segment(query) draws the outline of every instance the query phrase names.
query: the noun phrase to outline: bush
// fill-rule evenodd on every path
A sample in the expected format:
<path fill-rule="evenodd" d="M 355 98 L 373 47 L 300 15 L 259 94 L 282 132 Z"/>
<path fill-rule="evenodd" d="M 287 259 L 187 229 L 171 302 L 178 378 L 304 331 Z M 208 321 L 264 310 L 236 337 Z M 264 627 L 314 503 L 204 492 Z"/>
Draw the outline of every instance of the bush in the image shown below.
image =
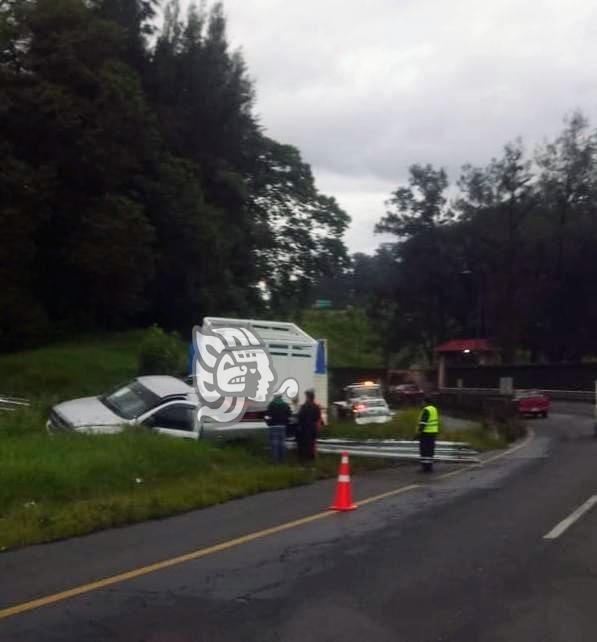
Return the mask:
<path fill-rule="evenodd" d="M 168 334 L 158 326 L 154 325 L 148 331 L 141 345 L 138 371 L 139 375 L 152 375 L 157 374 L 178 376 L 184 374 L 187 366 L 187 356 L 185 347 L 179 335 L 175 333 Z"/>

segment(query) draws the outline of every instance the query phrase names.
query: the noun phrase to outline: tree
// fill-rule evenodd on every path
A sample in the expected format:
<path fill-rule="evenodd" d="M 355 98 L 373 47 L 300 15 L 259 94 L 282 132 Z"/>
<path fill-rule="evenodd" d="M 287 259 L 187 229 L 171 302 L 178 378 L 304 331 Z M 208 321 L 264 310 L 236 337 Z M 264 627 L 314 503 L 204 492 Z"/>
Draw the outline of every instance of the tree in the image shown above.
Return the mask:
<path fill-rule="evenodd" d="M 293 309 L 304 304 L 317 277 L 342 271 L 347 259 L 342 237 L 349 219 L 334 200 L 318 192 L 310 169 L 296 149 L 265 138 L 254 112 L 254 89 L 241 53 L 229 50 L 223 5 L 191 7 L 184 18 L 177 0 L 167 4 L 161 29 L 156 20 L 157 0 L 0 0 L 0 81 L 4 90 L 0 102 L 0 187 L 3 230 L 0 271 L 5 274 L 0 345 L 15 347 L 29 338 L 40 341 L 50 328 L 92 329 L 157 322 L 171 329 L 186 330 L 205 314 L 248 315 L 265 308 L 264 286 L 272 309 Z"/>
<path fill-rule="evenodd" d="M 289 313 L 302 308 L 307 304 L 310 292 L 315 283 L 325 277 L 337 274 L 349 264 L 342 238 L 350 219 L 334 199 L 320 194 L 316 187 L 310 167 L 302 159 L 298 150 L 293 146 L 281 144 L 261 136 L 257 166 L 247 183 L 250 196 L 250 213 L 257 226 L 258 241 L 257 255 L 260 274 L 268 294 L 270 309 L 280 313 Z"/>
<path fill-rule="evenodd" d="M 537 195 L 531 170 L 531 162 L 525 158 L 521 140 L 505 145 L 503 156 L 492 160 L 486 168 L 464 167 L 458 184 L 461 192 L 455 204 L 470 235 L 465 247 L 465 259 L 467 267 L 472 268 L 480 278 L 486 293 L 492 295 L 487 302 L 491 310 L 490 315 L 493 320 L 492 330 L 503 349 L 505 360 L 511 360 L 518 340 L 527 321 L 529 308 L 523 292 L 525 277 L 529 276 L 529 255 L 524 228 L 530 214 L 537 207 Z"/>
<path fill-rule="evenodd" d="M 159 4 L 159 0 L 91 0 L 91 5 L 99 17 L 116 25 L 122 29 L 124 42 L 123 56 L 125 61 L 142 76 L 146 73 L 149 57 L 148 40 L 156 31 L 155 21 L 157 8 Z"/>
<path fill-rule="evenodd" d="M 443 169 L 437 170 L 430 165 L 412 165 L 409 170 L 409 187 L 399 187 L 386 204 L 392 207 L 376 226 L 376 232 L 392 233 L 397 236 L 396 251 L 400 267 L 396 292 L 401 308 L 403 303 L 411 312 L 409 318 L 411 328 L 415 330 L 418 339 L 423 346 L 429 360 L 433 359 L 433 351 L 438 342 L 444 337 L 447 329 L 446 306 L 447 293 L 445 288 L 443 268 L 445 253 L 441 231 L 453 217 L 445 193 L 448 187 L 447 175 Z"/>
<path fill-rule="evenodd" d="M 152 273 L 151 228 L 139 198 L 137 182 L 154 151 L 151 117 L 135 73 L 117 59 L 123 45 L 122 34 L 118 27 L 97 17 L 79 0 L 57 0 L 52 3 L 32 2 L 19 6 L 12 19 L 23 46 L 16 48 L 18 59 L 10 59 L 2 68 L 6 100 L 2 101 L 0 131 L 13 155 L 15 167 L 30 168 L 30 173 L 53 178 L 40 184 L 29 183 L 35 202 L 43 202 L 44 216 L 40 218 L 27 213 L 13 200 L 21 216 L 30 217 L 33 278 L 29 279 L 29 294 L 50 317 L 57 320 L 84 316 L 87 324 L 110 324 L 135 316 L 142 304 L 141 293 Z M 99 308 L 116 281 L 122 294 L 117 303 Z M 135 269 L 133 258 L 142 263 L 143 269 Z"/>
<path fill-rule="evenodd" d="M 541 206 L 551 228 L 550 254 L 555 258 L 545 267 L 550 279 L 545 289 L 546 309 L 546 321 L 542 328 L 546 341 L 546 349 L 552 359 L 578 358 L 583 353 L 583 347 L 592 342 L 590 337 L 579 331 L 578 318 L 587 318 L 587 305 L 591 298 L 586 296 L 592 287 L 588 285 L 596 277 L 592 261 L 586 262 L 582 260 L 582 248 L 594 235 L 593 217 L 597 203 L 597 134 L 590 130 L 588 120 L 579 112 L 575 112 L 567 119 L 564 131 L 552 143 L 547 143 L 538 150 L 536 159 L 539 170 L 539 184 L 541 192 Z"/>

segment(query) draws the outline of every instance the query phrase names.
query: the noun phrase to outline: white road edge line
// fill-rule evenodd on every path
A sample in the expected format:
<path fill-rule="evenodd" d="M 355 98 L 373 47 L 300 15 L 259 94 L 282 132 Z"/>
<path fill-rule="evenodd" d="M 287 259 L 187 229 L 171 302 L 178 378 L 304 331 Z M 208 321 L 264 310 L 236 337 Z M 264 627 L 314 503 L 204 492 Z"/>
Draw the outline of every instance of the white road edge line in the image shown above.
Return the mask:
<path fill-rule="evenodd" d="M 559 523 L 550 531 L 544 536 L 544 539 L 552 540 L 557 538 L 561 535 L 572 525 L 577 521 L 597 503 L 597 494 L 591 497 L 584 503 L 566 518 Z"/>

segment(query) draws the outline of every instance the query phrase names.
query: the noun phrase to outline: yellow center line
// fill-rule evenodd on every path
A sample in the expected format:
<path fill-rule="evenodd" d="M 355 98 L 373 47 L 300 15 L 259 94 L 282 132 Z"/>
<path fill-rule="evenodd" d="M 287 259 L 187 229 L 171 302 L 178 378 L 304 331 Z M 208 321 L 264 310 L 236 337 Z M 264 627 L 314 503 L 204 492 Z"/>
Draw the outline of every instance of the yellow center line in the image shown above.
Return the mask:
<path fill-rule="evenodd" d="M 421 487 L 421 484 L 413 484 L 405 486 L 364 499 L 357 502 L 358 506 L 361 506 L 376 502 L 386 498 L 400 494 L 417 488 Z"/>
<path fill-rule="evenodd" d="M 338 514 L 334 511 L 327 510 L 272 527 L 251 533 L 207 547 L 178 556 L 88 583 L 63 591 L 19 604 L 0 610 L 0 620 L 9 618 L 19 614 L 130 580 L 223 551 L 272 535 Z M 359 501 L 358 505 L 363 506 L 422 487 L 422 484 L 409 484 Z M 520 444 L 486 460 L 482 463 L 488 463 L 513 453 L 526 446 L 535 435 L 531 430 L 526 439 Z M 445 479 L 479 466 L 473 465 L 437 477 L 434 479 Z"/>

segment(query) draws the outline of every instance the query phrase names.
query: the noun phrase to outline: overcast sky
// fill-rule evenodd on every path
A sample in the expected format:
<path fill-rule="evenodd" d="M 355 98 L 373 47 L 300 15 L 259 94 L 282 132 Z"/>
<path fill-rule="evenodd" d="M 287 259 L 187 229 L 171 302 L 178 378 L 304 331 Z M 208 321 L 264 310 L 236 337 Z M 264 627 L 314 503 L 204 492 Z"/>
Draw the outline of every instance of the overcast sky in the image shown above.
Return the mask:
<path fill-rule="evenodd" d="M 234 0 L 225 0 L 230 40 L 236 46 L 241 46 L 257 91 L 257 111 L 270 136 L 297 146 L 312 166 L 321 192 L 334 195 L 354 220 L 345 239 L 351 251 L 373 251 L 382 238 L 373 234 L 373 225 L 385 213 L 384 200 L 406 178 L 409 165 L 418 162 L 444 166 L 454 181 L 463 162 L 484 164 L 500 152 L 502 145 L 520 134 L 530 149 L 545 137 L 553 137 L 562 127 L 563 116 L 580 107 L 597 124 L 597 4 L 588 0 L 483 1 L 477 0 Z"/>

